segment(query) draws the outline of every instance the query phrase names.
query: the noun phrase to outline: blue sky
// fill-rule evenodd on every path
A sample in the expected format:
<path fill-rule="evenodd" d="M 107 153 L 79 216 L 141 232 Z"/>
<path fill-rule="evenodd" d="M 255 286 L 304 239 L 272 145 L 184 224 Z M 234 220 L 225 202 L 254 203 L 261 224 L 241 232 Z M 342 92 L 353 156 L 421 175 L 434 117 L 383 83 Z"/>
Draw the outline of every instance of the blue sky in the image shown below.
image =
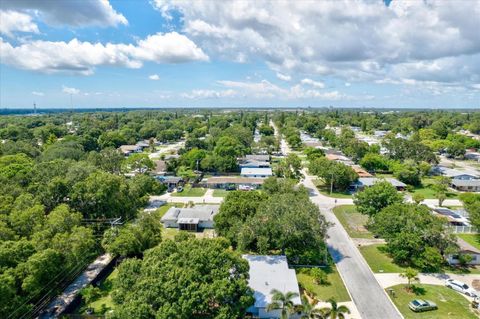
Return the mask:
<path fill-rule="evenodd" d="M 40 107 L 70 107 L 70 96 L 74 107 L 218 107 L 227 106 L 284 107 L 327 106 L 350 107 L 393 107 L 480 108 L 480 38 L 477 33 L 480 28 L 480 1 L 390 1 L 387 6 L 383 1 L 239 1 L 165 0 L 137 1 L 65 0 L 61 1 L 3 0 L 0 5 L 0 108 L 30 108 L 34 101 Z"/>

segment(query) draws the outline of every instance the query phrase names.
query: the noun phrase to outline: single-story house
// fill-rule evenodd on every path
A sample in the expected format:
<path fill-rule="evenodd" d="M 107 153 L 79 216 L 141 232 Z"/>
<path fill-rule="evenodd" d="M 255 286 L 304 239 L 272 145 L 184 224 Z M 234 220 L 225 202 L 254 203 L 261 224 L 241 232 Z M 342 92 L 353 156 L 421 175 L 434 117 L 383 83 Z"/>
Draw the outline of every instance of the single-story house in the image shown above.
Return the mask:
<path fill-rule="evenodd" d="M 260 178 L 265 178 L 269 177 L 273 175 L 272 170 L 269 166 L 268 168 L 242 168 L 241 171 L 241 176 L 245 177 Z"/>
<path fill-rule="evenodd" d="M 326 157 L 329 160 L 343 163 L 344 164 L 350 166 L 351 166 L 355 163 L 348 157 L 343 155 L 335 154 L 329 153 L 331 154 L 326 154 L 325 158 Z"/>
<path fill-rule="evenodd" d="M 148 140 L 143 140 L 136 143 L 136 145 L 140 147 L 142 150 L 146 148 L 150 147 L 150 144 Z"/>
<path fill-rule="evenodd" d="M 451 226 L 469 226 L 470 224 L 468 218 L 454 211 L 447 208 L 434 208 L 433 210 L 434 214 L 440 217 L 446 218 L 448 222 Z"/>
<path fill-rule="evenodd" d="M 136 145 L 121 145 L 119 148 L 120 152 L 125 156 L 128 156 L 133 153 L 139 153 L 143 150 L 142 149 L 140 146 Z"/>
<path fill-rule="evenodd" d="M 358 175 L 360 177 L 372 177 L 373 175 L 369 173 L 364 169 L 361 167 L 357 165 L 353 165 L 352 168 Z"/>
<path fill-rule="evenodd" d="M 450 255 L 447 256 L 447 260 L 450 265 L 455 265 L 460 263 L 459 259 L 460 255 L 464 255 L 469 254 L 472 258 L 472 260 L 467 264 L 472 265 L 480 265 L 480 249 L 477 248 L 471 245 L 462 239 L 461 238 L 457 238 L 457 245 L 459 246 L 459 250 L 458 254 L 454 254 Z"/>
<path fill-rule="evenodd" d="M 472 192 L 480 192 L 480 179 L 459 179 L 455 178 L 450 182 L 450 186 L 455 189 L 459 191 Z"/>
<path fill-rule="evenodd" d="M 289 268 L 286 256 L 278 256 L 245 255 L 241 256 L 249 262 L 249 286 L 254 292 L 255 303 L 247 309 L 247 313 L 251 314 L 256 318 L 281 318 L 280 310 L 275 310 L 267 312 L 266 308 L 272 301 L 272 290 L 276 289 L 283 293 L 291 292 L 299 294 L 293 300 L 294 305 L 301 305 L 300 292 L 295 270 Z M 300 318 L 299 314 L 295 314 L 289 318 Z"/>
<path fill-rule="evenodd" d="M 268 155 L 253 154 L 249 154 L 245 156 L 246 161 L 247 160 L 253 160 L 263 162 L 269 162 L 270 160 L 270 156 Z"/>
<path fill-rule="evenodd" d="M 480 161 L 480 153 L 478 152 L 471 151 L 467 151 L 465 155 L 465 159 L 477 161 Z"/>
<path fill-rule="evenodd" d="M 476 171 L 470 170 L 466 170 L 452 169 L 447 167 L 441 166 L 437 166 L 432 169 L 432 172 L 438 174 L 455 179 L 460 179 L 464 180 L 477 179 L 480 177 L 480 173 Z"/>
<path fill-rule="evenodd" d="M 376 182 L 383 181 L 383 180 L 388 182 L 393 186 L 399 191 L 404 191 L 407 185 L 404 183 L 394 178 L 386 178 L 364 177 L 360 177 L 357 181 L 350 185 L 350 190 L 355 191 L 361 190 L 367 187 L 373 186 Z"/>
<path fill-rule="evenodd" d="M 184 181 L 182 177 L 172 176 L 157 176 L 157 178 L 161 183 L 165 185 L 169 188 L 177 187 L 183 185 L 184 183 Z"/>
<path fill-rule="evenodd" d="M 217 188 L 230 190 L 237 189 L 245 189 L 245 187 L 252 189 L 257 189 L 263 184 L 264 180 L 263 178 L 251 178 L 245 177 L 227 176 L 223 177 L 222 175 L 217 177 L 210 177 L 204 181 L 201 182 L 202 185 L 209 188 Z"/>
<path fill-rule="evenodd" d="M 179 230 L 196 231 L 203 229 L 214 229 L 214 216 L 218 213 L 219 205 L 199 205 L 191 208 L 180 208 L 172 207 L 165 213 L 161 219 L 162 224 L 167 228 L 178 228 Z"/>
<path fill-rule="evenodd" d="M 239 161 L 239 167 L 242 168 L 266 168 L 270 167 L 270 163 L 267 161 L 261 161 L 249 159 L 243 159 Z"/>

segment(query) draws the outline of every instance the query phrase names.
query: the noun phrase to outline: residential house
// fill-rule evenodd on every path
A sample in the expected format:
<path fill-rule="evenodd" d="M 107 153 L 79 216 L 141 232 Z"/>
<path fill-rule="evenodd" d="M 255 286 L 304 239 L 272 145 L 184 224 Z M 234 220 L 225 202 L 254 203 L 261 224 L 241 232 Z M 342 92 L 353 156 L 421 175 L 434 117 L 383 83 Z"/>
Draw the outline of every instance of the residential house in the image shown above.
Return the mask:
<path fill-rule="evenodd" d="M 267 161 L 261 161 L 250 159 L 241 159 L 243 160 L 239 160 L 239 167 L 242 168 L 266 168 L 270 167 L 270 163 Z"/>
<path fill-rule="evenodd" d="M 252 160 L 262 162 L 269 162 L 270 160 L 270 156 L 268 155 L 250 154 L 249 154 L 245 156 L 246 161 L 247 160 Z"/>
<path fill-rule="evenodd" d="M 169 188 L 174 188 L 176 187 L 181 186 L 185 183 L 184 182 L 183 178 L 175 176 L 157 176 L 157 178 L 161 183 L 165 185 Z"/>
<path fill-rule="evenodd" d="M 344 164 L 348 166 L 350 166 L 354 165 L 354 162 L 348 157 L 343 155 L 335 154 L 329 153 L 331 154 L 326 154 L 325 157 L 329 160 L 339 162 Z"/>
<path fill-rule="evenodd" d="M 455 211 L 451 210 L 447 208 L 434 208 L 432 211 L 436 216 L 441 217 L 446 219 L 451 226 L 470 226 L 470 224 L 468 218 Z"/>
<path fill-rule="evenodd" d="M 263 178 L 250 178 L 246 177 L 226 176 L 220 176 L 216 177 L 210 177 L 200 183 L 205 187 L 212 188 L 216 188 L 230 190 L 238 189 L 245 190 L 249 189 L 250 190 L 257 189 L 263 184 L 264 180 Z"/>
<path fill-rule="evenodd" d="M 245 177 L 256 178 L 265 178 L 269 177 L 273 175 L 272 170 L 270 167 L 266 168 L 252 168 L 246 167 L 248 168 L 242 168 L 241 171 L 241 176 Z"/>
<path fill-rule="evenodd" d="M 353 165 L 352 168 L 358 175 L 360 177 L 372 177 L 374 176 L 361 167 L 357 165 Z"/>
<path fill-rule="evenodd" d="M 172 207 L 162 216 L 161 221 L 165 228 L 177 228 L 180 230 L 195 231 L 199 231 L 203 229 L 214 229 L 214 216 L 218 213 L 219 205 L 199 205 L 191 208 L 180 208 Z"/>
<path fill-rule="evenodd" d="M 350 190 L 355 191 L 362 190 L 366 187 L 368 187 L 373 186 L 376 182 L 383 181 L 387 181 L 399 191 L 404 191 L 407 185 L 404 183 L 394 178 L 386 178 L 364 177 L 360 177 L 357 181 L 350 185 Z"/>
<path fill-rule="evenodd" d="M 121 145 L 119 148 L 120 152 L 125 156 L 128 156 L 134 153 L 139 153 L 143 150 L 142 149 L 140 146 L 136 145 Z"/>
<path fill-rule="evenodd" d="M 300 292 L 295 270 L 289 268 L 286 256 L 243 255 L 242 257 L 248 261 L 249 265 L 249 286 L 254 292 L 254 296 L 255 300 L 254 305 L 247 309 L 247 314 L 251 314 L 256 318 L 281 318 L 281 314 L 280 310 L 267 311 L 267 307 L 272 301 L 272 290 L 277 290 L 283 293 L 292 292 L 299 295 L 292 300 L 295 306 L 301 306 Z M 293 315 L 289 318 L 301 318 L 299 313 Z"/>
<path fill-rule="evenodd" d="M 432 173 L 446 176 L 447 177 L 454 179 L 460 179 L 465 180 L 476 179 L 480 177 L 480 173 L 477 171 L 473 170 L 461 169 L 463 170 L 457 169 L 452 169 L 447 167 L 441 166 L 434 166 L 436 167 L 432 168 Z"/>
<path fill-rule="evenodd" d="M 480 192 L 480 179 L 456 179 L 458 178 L 451 180 L 450 185 L 451 187 L 459 191 L 472 192 Z"/>
<path fill-rule="evenodd" d="M 457 238 L 457 244 L 459 247 L 459 252 L 455 254 L 452 254 L 447 256 L 447 260 L 450 265 L 456 265 L 460 263 L 460 255 L 470 255 L 473 259 L 467 264 L 472 265 L 480 265 L 480 249 L 477 248 L 468 243 L 462 239 L 461 238 Z"/>

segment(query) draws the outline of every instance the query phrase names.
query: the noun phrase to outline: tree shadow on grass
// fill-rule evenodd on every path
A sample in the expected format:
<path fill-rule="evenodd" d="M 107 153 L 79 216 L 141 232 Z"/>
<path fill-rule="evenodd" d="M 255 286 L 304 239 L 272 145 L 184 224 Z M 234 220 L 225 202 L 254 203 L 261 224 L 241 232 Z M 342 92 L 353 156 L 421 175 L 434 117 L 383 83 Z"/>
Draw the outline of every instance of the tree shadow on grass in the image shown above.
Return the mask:
<path fill-rule="evenodd" d="M 418 296 L 422 296 L 426 294 L 426 289 L 422 287 L 416 286 L 415 285 L 411 287 L 411 290 L 414 294 Z"/>

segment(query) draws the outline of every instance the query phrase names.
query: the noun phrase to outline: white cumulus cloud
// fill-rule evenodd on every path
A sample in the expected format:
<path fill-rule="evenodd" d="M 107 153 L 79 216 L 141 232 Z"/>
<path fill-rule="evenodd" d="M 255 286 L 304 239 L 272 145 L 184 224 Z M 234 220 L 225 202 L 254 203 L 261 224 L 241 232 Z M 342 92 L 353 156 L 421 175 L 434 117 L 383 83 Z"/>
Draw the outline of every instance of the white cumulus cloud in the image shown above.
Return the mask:
<path fill-rule="evenodd" d="M 152 80 L 156 81 L 160 79 L 159 75 L 155 74 L 151 75 L 148 77 L 151 81 Z"/>
<path fill-rule="evenodd" d="M 159 33 L 140 40 L 135 44 L 128 44 L 98 43 L 84 42 L 74 39 L 68 42 L 58 41 L 59 42 L 37 40 L 23 43 L 18 46 L 14 46 L 0 38 L 0 59 L 2 63 L 23 69 L 48 73 L 62 72 L 86 75 L 93 74 L 95 67 L 104 65 L 119 66 L 130 68 L 140 68 L 145 61 L 160 63 L 179 63 L 193 61 L 208 61 L 208 56 L 187 37 L 176 32 L 164 33 Z"/>
<path fill-rule="evenodd" d="M 91 26 L 101 26 L 99 27 L 115 26 L 121 24 L 125 25 L 129 23 L 123 15 L 115 11 L 108 0 L 87 0 L 77 1 L 69 0 L 53 1 L 49 0 L 45 1 L 35 0 L 2 0 L 1 4 L 2 8 L 18 11 L 24 11 L 28 13 L 33 13 L 39 16 L 41 20 L 50 25 L 67 25 L 76 27 Z"/>
<path fill-rule="evenodd" d="M 13 37 L 13 32 L 40 33 L 39 32 L 38 26 L 32 21 L 32 17 L 30 15 L 10 10 L 0 10 L 0 34 L 3 34 L 9 37 Z"/>
<path fill-rule="evenodd" d="M 70 87 L 68 87 L 64 85 L 62 87 L 62 92 L 67 94 L 76 95 L 80 93 L 80 90 L 76 88 Z"/>
<path fill-rule="evenodd" d="M 291 76 L 290 75 L 286 75 L 279 72 L 276 73 L 277 78 L 278 78 L 283 81 L 289 81 L 291 80 Z"/>
<path fill-rule="evenodd" d="M 32 94 L 36 96 L 44 96 L 45 95 L 44 92 L 34 91 L 32 91 Z"/>
<path fill-rule="evenodd" d="M 307 78 L 305 78 L 301 80 L 302 85 L 303 84 L 312 86 L 316 88 L 324 88 L 325 86 L 325 84 L 323 82 L 315 81 L 311 79 Z"/>

